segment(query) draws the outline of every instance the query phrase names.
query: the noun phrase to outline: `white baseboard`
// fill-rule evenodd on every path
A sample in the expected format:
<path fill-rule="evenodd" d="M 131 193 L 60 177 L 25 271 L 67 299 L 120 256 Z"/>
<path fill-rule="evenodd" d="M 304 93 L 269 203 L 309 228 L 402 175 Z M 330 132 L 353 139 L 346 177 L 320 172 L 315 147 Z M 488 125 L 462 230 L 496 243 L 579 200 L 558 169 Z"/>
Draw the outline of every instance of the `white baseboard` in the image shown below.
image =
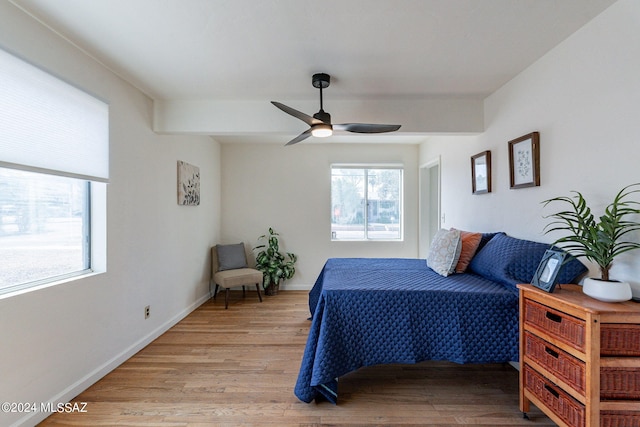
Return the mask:
<path fill-rule="evenodd" d="M 209 300 L 211 294 L 207 293 L 179 313 L 133 344 L 93 371 L 67 387 L 61 392 L 49 398 L 46 402 L 52 402 L 54 405 L 58 403 L 67 403 L 126 361 L 172 327 L 192 312 L 198 307 Z M 9 426 L 12 427 L 19 427 L 34 426 L 48 417 L 51 413 L 37 411 L 29 414 Z"/>
<path fill-rule="evenodd" d="M 281 290 L 296 290 L 309 291 L 312 289 L 313 285 L 298 284 L 292 284 L 294 285 L 288 284 L 282 284 L 280 287 Z"/>

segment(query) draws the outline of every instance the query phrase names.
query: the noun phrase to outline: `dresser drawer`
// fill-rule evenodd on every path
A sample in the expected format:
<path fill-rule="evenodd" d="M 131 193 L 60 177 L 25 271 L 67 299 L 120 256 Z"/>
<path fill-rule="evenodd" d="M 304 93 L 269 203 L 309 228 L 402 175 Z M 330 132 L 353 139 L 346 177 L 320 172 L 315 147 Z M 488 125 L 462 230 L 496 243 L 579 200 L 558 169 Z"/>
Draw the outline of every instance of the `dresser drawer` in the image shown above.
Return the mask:
<path fill-rule="evenodd" d="M 584 406 L 570 396 L 561 389 L 545 378 L 529 366 L 525 364 L 523 368 L 524 370 L 523 380 L 525 389 L 530 391 L 534 395 L 548 408 L 568 425 L 571 427 L 585 427 L 585 410 Z"/>
<path fill-rule="evenodd" d="M 601 327 L 601 354 L 607 356 L 632 356 L 636 357 L 640 356 L 640 325 L 634 324 L 603 324 Z"/>
<path fill-rule="evenodd" d="M 640 411 L 602 411 L 600 418 L 601 418 L 600 427 L 640 427 Z"/>
<path fill-rule="evenodd" d="M 600 395 L 603 400 L 640 400 L 640 371 L 635 368 L 607 368 L 601 368 L 601 386 Z"/>
<path fill-rule="evenodd" d="M 568 384 L 576 391 L 582 395 L 585 395 L 586 380 L 585 363 L 552 345 L 540 338 L 528 332 L 525 332 L 525 354 L 544 368 L 558 377 Z"/>
<path fill-rule="evenodd" d="M 525 300 L 524 315 L 525 329 L 527 325 L 535 326 L 574 348 L 581 351 L 585 352 L 586 328 L 585 321 L 530 300 Z"/>

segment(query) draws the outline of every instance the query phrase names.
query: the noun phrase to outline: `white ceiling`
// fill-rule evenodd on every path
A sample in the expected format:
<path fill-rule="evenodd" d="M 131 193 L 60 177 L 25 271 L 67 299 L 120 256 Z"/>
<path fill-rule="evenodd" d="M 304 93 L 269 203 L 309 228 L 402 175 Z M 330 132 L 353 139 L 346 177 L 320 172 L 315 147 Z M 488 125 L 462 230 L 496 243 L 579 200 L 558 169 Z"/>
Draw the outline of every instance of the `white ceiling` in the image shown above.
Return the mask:
<path fill-rule="evenodd" d="M 159 103 L 181 100 L 213 102 L 217 105 L 233 102 L 242 120 L 258 120 L 257 114 L 270 118 L 281 115 L 276 131 L 264 129 L 275 140 L 284 142 L 306 129 L 306 125 L 271 106 L 268 101 L 277 100 L 311 115 L 318 110 L 318 90 L 311 86 L 311 74 L 318 72 L 331 74 L 331 86 L 324 91 L 324 108 L 333 114 L 334 122 L 361 121 L 350 117 L 339 117 L 332 104 L 357 101 L 361 105 L 375 105 L 370 109 L 383 110 L 385 99 L 395 106 L 400 102 L 446 99 L 484 98 L 503 85 L 614 2 L 613 0 L 212 0 L 11 0 L 17 5 L 62 35 Z M 191 132 L 210 134 L 222 142 L 247 140 L 240 123 L 235 129 L 217 132 L 215 128 L 189 128 Z M 415 127 L 410 134 L 396 133 L 412 142 L 420 141 L 430 130 Z M 392 111 L 387 111 L 386 124 L 397 118 Z M 257 103 L 275 111 L 249 108 Z M 375 117 L 384 116 L 385 112 L 376 111 Z M 253 129 L 252 138 L 261 135 Z"/>

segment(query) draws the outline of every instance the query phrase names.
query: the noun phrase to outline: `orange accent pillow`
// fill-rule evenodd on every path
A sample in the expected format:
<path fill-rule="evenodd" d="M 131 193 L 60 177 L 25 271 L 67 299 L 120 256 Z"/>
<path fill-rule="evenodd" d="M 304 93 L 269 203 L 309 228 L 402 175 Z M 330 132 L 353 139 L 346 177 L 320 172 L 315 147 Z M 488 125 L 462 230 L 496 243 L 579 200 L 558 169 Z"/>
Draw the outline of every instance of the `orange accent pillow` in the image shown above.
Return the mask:
<path fill-rule="evenodd" d="M 461 237 L 462 247 L 459 259 L 455 268 L 455 273 L 464 273 L 477 250 L 480 243 L 482 237 L 482 233 L 477 233 L 464 231 L 460 231 Z"/>

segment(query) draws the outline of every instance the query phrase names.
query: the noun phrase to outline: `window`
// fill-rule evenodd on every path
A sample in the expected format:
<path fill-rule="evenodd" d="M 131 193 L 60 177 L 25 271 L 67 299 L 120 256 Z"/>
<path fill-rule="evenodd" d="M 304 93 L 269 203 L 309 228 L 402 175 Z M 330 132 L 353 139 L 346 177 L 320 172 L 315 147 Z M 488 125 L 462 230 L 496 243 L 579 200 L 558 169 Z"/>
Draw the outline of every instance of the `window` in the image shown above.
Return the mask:
<path fill-rule="evenodd" d="M 402 168 L 398 166 L 374 167 L 369 168 L 334 165 L 332 169 L 331 194 L 331 234 L 332 240 L 402 240 Z"/>
<path fill-rule="evenodd" d="M 87 271 L 90 267 L 89 246 L 89 196 L 90 183 L 85 180 L 0 168 L 0 260 L 0 292 L 23 286 L 28 283 L 37 283 L 44 279 L 58 278 Z"/>
<path fill-rule="evenodd" d="M 109 158 L 108 105 L 75 87 L 0 49 L 0 260 L 0 296 L 35 286 L 91 271 L 104 271 L 106 264 L 106 185 L 108 181 Z"/>

